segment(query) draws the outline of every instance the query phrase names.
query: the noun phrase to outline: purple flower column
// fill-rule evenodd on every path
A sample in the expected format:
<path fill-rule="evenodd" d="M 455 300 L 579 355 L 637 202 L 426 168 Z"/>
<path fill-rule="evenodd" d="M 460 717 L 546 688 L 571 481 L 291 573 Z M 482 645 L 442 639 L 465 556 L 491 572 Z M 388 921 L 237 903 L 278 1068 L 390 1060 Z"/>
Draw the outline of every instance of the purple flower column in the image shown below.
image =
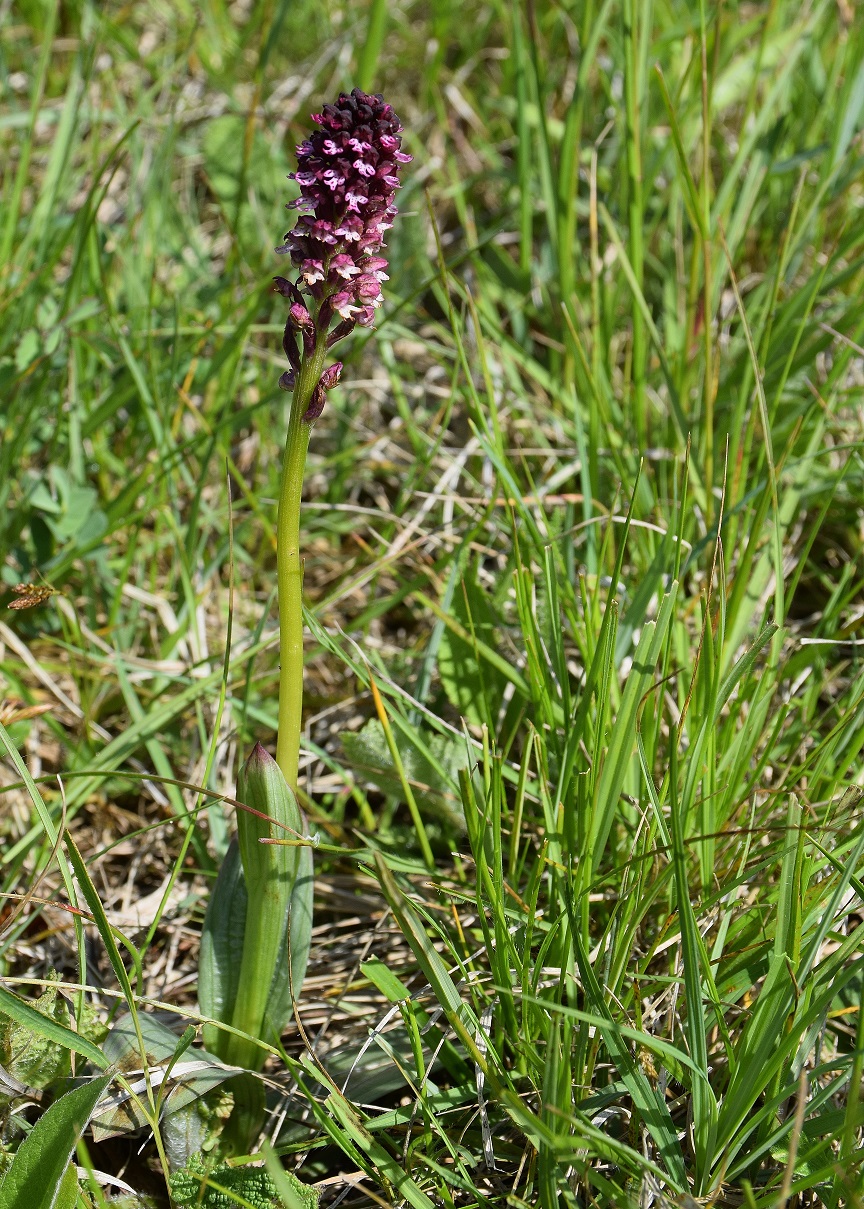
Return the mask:
<path fill-rule="evenodd" d="M 384 232 L 392 227 L 400 166 L 412 158 L 401 151 L 401 123 L 383 97 L 354 90 L 312 117 L 320 128 L 297 148 L 298 171 L 292 175 L 302 190 L 299 199 L 288 206 L 302 212 L 277 252 L 291 257 L 296 280 L 276 276 L 276 289 L 291 303 L 282 344 L 291 367 L 280 378 L 280 387 L 294 392 L 283 466 L 277 529 L 277 556 L 280 623 L 280 688 L 277 760 L 291 788 L 296 788 L 302 709 L 303 642 L 302 613 L 302 566 L 299 554 L 299 516 L 303 474 L 311 427 L 324 408 L 326 393 L 337 385 L 343 364 L 337 361 L 325 368 L 328 350 L 358 325 L 369 326 L 381 302 L 388 261 L 381 255 Z"/>
<path fill-rule="evenodd" d="M 292 367 L 279 381 L 285 389 L 295 389 L 303 361 L 348 335 L 356 324 L 369 326 L 383 300 L 381 286 L 386 279 L 387 260 L 381 254 L 384 232 L 392 227 L 400 166 L 413 158 L 401 151 L 401 124 L 391 108 L 381 97 L 355 89 L 350 95 L 344 94 L 312 119 L 321 127 L 297 148 L 298 171 L 290 175 L 299 184 L 302 195 L 288 206 L 303 211 L 277 252 L 289 255 L 299 275 L 294 283 L 281 276 L 275 279 L 280 292 L 292 301 L 283 345 Z M 338 382 L 338 369 L 334 377 L 319 379 L 322 394 Z M 330 329 L 335 318 L 339 322 L 331 333 Z"/>

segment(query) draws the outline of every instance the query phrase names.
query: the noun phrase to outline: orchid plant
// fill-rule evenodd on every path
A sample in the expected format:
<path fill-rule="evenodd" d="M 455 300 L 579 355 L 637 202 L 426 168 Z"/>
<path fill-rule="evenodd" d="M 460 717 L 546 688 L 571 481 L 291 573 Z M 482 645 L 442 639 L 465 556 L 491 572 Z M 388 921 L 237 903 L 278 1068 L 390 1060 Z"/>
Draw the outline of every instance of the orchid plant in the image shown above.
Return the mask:
<path fill-rule="evenodd" d="M 358 325 L 370 326 L 381 303 L 387 260 L 381 255 L 384 233 L 392 226 L 400 166 L 412 158 L 401 150 L 401 123 L 382 97 L 354 90 L 312 117 L 320 128 L 297 148 L 299 198 L 288 206 L 302 212 L 277 253 L 291 257 L 295 278 L 275 277 L 277 291 L 291 303 L 282 344 L 291 367 L 280 377 L 280 387 L 293 393 L 281 478 L 277 531 L 277 561 L 280 637 L 280 667 L 277 754 L 275 760 L 257 743 L 238 780 L 238 839 L 228 850 L 211 896 L 202 939 L 198 996 L 203 1014 L 213 1022 L 205 1028 L 205 1044 L 222 1061 L 251 1072 L 261 1070 L 267 1053 L 260 1043 L 277 1043 L 304 979 L 311 933 L 313 873 L 310 845 L 302 843 L 305 827 L 296 799 L 303 696 L 303 568 L 300 552 L 300 514 L 303 478 L 311 429 L 323 410 L 327 393 L 338 384 L 342 367 L 339 361 L 327 363 L 331 349 Z M 260 1082 L 247 1077 L 245 1084 L 235 1078 L 235 1146 L 242 1151 L 257 1131 L 264 1108 Z"/>
<path fill-rule="evenodd" d="M 280 386 L 293 392 L 280 489 L 277 548 L 280 636 L 280 682 L 277 762 L 289 785 L 296 786 L 302 711 L 302 567 L 299 549 L 299 522 L 303 475 L 312 426 L 324 409 L 326 394 L 338 384 L 343 364 L 337 360 L 325 367 L 330 349 L 353 331 L 355 325 L 370 326 L 383 299 L 381 286 L 386 279 L 387 260 L 381 255 L 384 234 L 392 225 L 400 166 L 413 158 L 401 151 L 401 123 L 383 98 L 355 89 L 312 117 L 320 128 L 297 147 L 298 172 L 291 174 L 302 192 L 288 207 L 303 211 L 277 252 L 289 256 L 297 272 L 296 281 L 276 276 L 276 289 L 291 302 L 282 345 L 291 366 L 280 378 Z"/>

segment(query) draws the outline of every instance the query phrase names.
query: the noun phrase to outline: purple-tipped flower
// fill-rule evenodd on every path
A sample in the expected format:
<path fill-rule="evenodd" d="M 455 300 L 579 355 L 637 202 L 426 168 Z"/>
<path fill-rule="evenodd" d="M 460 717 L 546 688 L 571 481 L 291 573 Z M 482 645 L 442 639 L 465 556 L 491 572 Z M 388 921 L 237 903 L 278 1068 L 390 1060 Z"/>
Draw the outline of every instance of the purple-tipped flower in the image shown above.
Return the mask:
<path fill-rule="evenodd" d="M 298 274 L 296 284 L 276 277 L 277 289 L 292 302 L 283 344 L 294 373 L 281 376 L 280 385 L 291 390 L 302 358 L 296 336 L 301 338 L 303 356 L 311 355 L 320 339 L 329 347 L 350 333 L 357 324 L 369 326 L 383 300 L 381 287 L 386 278 L 387 261 L 381 254 L 384 232 L 392 227 L 400 166 L 413 158 L 401 151 L 401 123 L 383 97 L 354 90 L 312 117 L 320 128 L 297 147 L 298 171 L 290 175 L 301 188 L 301 197 L 288 205 L 303 212 L 276 252 L 289 254 Z M 339 372 L 333 367 L 325 371 L 304 416 L 311 423 L 323 408 L 324 392 L 337 384 Z M 327 337 L 334 319 L 339 322 Z"/>

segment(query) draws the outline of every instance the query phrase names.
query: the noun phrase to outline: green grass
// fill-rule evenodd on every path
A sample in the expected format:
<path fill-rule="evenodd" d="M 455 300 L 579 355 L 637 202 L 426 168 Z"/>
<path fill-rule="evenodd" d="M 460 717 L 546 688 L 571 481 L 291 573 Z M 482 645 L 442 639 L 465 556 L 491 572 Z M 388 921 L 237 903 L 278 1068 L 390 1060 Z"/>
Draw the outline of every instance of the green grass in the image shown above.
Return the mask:
<path fill-rule="evenodd" d="M 35 720 L 0 714 L 40 784 L 3 793 L 2 892 L 33 894 L 0 938 L 7 987 L 29 996 L 54 966 L 68 985 L 71 1010 L 145 1018 L 157 995 L 147 966 L 168 951 L 171 921 L 102 944 L 41 915 L 43 899 L 75 900 L 98 920 L 114 843 L 161 854 L 138 890 L 200 896 L 226 847 L 237 764 L 257 737 L 272 748 L 277 691 L 274 514 L 287 400 L 277 389 L 284 304 L 269 288 L 293 186 L 284 179 L 312 110 L 358 80 L 386 94 L 402 118 L 412 155 L 392 236 L 388 303 L 376 330 L 348 341 L 345 373 L 312 437 L 303 522 L 308 603 L 306 808 L 323 835 L 315 869 L 322 886 L 358 870 L 354 892 L 392 911 L 393 929 L 365 955 L 389 960 L 408 997 L 373 965 L 338 973 L 393 1015 L 374 1043 L 402 1079 L 328 1084 L 291 1030 L 269 1071 L 297 1095 L 272 1148 L 308 1184 L 347 1170 L 366 1173 L 342 1205 L 603 1206 L 687 1203 L 842 1206 L 864 1203 L 862 965 L 864 680 L 861 663 L 864 25 L 846 4 L 452 3 L 45 4 L 22 1 L 6 14 L 0 61 L 3 204 L 0 219 L 0 574 L 5 584 L 42 578 L 63 594 L 33 612 L 0 613 L 0 698 L 53 706 Z M 77 886 L 57 836 L 64 823 L 75 834 Z M 140 1119 L 156 1124 L 159 1089 L 146 1089 Z M 109 1150 L 89 1141 L 78 1161 L 108 1163 Z M 188 984 L 170 1005 L 197 1019 Z M 165 1185 L 151 1173 L 145 1191 L 167 1206 Z M 144 1157 L 166 1155 L 160 1126 Z M 9 756 L 2 783 L 22 784 Z"/>

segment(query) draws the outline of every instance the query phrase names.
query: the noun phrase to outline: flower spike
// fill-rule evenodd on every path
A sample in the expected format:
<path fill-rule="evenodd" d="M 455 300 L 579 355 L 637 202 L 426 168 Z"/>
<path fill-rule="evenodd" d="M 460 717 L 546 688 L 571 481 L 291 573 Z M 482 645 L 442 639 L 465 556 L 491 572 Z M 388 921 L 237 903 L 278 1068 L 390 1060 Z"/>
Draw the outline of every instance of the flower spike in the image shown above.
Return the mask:
<path fill-rule="evenodd" d="M 413 157 L 401 151 L 401 123 L 384 98 L 355 89 L 311 117 L 319 128 L 297 146 L 297 171 L 291 175 L 301 189 L 300 197 L 287 205 L 300 213 L 296 224 L 276 251 L 289 256 L 297 273 L 296 283 L 277 276 L 276 289 L 292 302 L 285 345 L 294 373 L 292 382 L 299 382 L 299 367 L 291 350 L 295 333 L 301 333 L 304 359 L 346 337 L 356 325 L 369 326 L 383 301 L 382 286 L 387 279 L 387 261 L 382 254 L 384 232 L 392 227 L 400 168 Z M 307 402 L 304 419 L 311 424 L 323 407 L 326 371 Z M 280 385 L 290 380 L 283 374 Z"/>

